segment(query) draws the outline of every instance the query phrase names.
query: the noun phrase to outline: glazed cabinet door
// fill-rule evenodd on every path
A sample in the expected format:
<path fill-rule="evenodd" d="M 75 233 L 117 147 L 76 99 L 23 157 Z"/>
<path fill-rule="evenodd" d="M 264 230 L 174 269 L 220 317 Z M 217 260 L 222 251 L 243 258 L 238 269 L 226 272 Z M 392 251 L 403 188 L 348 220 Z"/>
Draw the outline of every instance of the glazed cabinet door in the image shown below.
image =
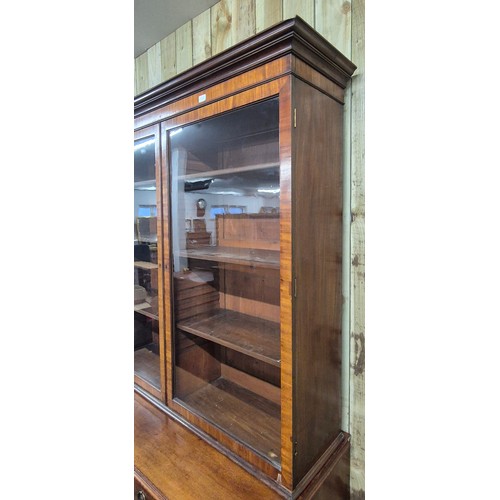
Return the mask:
<path fill-rule="evenodd" d="M 171 346 L 172 400 L 175 405 L 241 444 L 278 472 L 281 468 L 281 318 L 280 314 L 281 298 L 281 204 L 280 97 L 276 95 L 235 109 L 228 105 L 224 111 L 210 115 L 205 110 L 165 123 L 165 143 L 170 173 L 170 244 Z"/>
<path fill-rule="evenodd" d="M 163 349 L 163 324 L 161 320 L 162 304 L 161 281 L 162 245 L 160 212 L 161 202 L 160 189 L 161 183 L 159 126 L 152 126 L 135 133 L 134 150 L 134 374 L 135 383 L 158 398 L 164 400 L 164 369 L 162 369 Z"/>

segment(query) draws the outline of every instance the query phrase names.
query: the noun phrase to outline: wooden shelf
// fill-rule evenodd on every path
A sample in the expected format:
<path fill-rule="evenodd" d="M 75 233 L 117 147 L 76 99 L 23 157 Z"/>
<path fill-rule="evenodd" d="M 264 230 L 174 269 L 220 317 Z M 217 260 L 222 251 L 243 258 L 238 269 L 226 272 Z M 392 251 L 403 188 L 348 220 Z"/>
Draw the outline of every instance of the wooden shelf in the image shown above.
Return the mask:
<path fill-rule="evenodd" d="M 160 360 L 158 355 L 146 348 L 142 348 L 134 352 L 134 371 L 136 375 L 159 389 L 161 387 L 160 380 Z"/>
<path fill-rule="evenodd" d="M 135 304 L 134 307 L 134 311 L 147 317 L 152 319 L 159 320 L 158 310 L 157 307 L 153 307 L 147 302 L 142 302 L 144 303 Z"/>
<path fill-rule="evenodd" d="M 229 310 L 218 309 L 215 313 L 207 317 L 207 314 L 192 317 L 177 323 L 177 328 L 184 331 L 206 339 L 277 367 L 280 367 L 280 324 L 274 322 Z"/>
<path fill-rule="evenodd" d="M 180 180 L 200 179 L 212 177 L 218 177 L 224 175 L 229 175 L 233 174 L 238 173 L 261 170 L 278 167 L 280 166 L 280 162 L 271 162 L 269 163 L 263 163 L 251 165 L 236 167 L 227 168 L 215 170 L 210 170 L 203 172 L 198 172 L 190 174 L 181 175 L 176 178 Z"/>
<path fill-rule="evenodd" d="M 155 235 L 153 236 L 148 237 L 146 236 L 142 236 L 137 238 L 138 243 L 146 243 L 148 244 L 157 243 L 157 236 Z"/>
<path fill-rule="evenodd" d="M 211 261 L 228 263 L 265 268 L 279 269 L 280 263 L 280 252 L 275 250 L 265 250 L 231 247 L 213 246 L 207 246 L 194 249 L 182 250 L 178 253 L 182 257 Z"/>
<path fill-rule="evenodd" d="M 154 178 L 150 179 L 146 179 L 139 181 L 134 181 L 134 187 L 148 187 L 152 186 L 156 187 L 156 179 Z"/>
<path fill-rule="evenodd" d="M 137 268 L 145 270 L 157 270 L 158 268 L 158 264 L 156 263 L 141 261 L 134 261 L 134 267 Z"/>
<path fill-rule="evenodd" d="M 198 413 L 263 455 L 274 464 L 279 466 L 281 449 L 280 444 L 280 406 L 232 382 L 220 377 L 190 394 L 182 399 L 185 404 Z"/>

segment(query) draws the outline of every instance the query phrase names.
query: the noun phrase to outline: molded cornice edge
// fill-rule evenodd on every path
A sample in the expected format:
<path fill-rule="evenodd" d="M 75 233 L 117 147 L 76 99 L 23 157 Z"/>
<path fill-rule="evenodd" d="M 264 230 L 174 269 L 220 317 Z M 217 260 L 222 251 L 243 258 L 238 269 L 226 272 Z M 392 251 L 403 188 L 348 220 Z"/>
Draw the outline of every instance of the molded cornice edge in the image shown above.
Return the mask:
<path fill-rule="evenodd" d="M 305 61 L 328 78 L 334 81 L 344 88 L 356 68 L 354 64 L 303 20 L 299 16 L 284 21 L 226 50 L 137 96 L 134 101 L 134 111 L 136 117 L 153 110 L 157 107 L 203 89 L 288 54 L 292 54 Z"/>

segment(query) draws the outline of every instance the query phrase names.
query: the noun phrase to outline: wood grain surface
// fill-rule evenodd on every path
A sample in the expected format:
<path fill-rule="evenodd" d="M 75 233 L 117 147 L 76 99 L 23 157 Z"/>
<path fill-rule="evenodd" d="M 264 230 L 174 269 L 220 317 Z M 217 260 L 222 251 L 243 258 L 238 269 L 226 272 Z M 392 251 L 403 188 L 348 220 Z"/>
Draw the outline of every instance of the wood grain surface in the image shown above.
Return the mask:
<path fill-rule="evenodd" d="M 293 199 L 293 265 L 296 287 L 294 306 L 294 360 L 295 364 L 294 393 L 293 433 L 296 444 L 294 462 L 294 486 L 298 483 L 328 447 L 341 430 L 341 322 L 342 300 L 341 286 L 342 258 L 342 131 L 343 109 L 341 104 L 296 78 L 293 83 L 294 105 L 296 109 L 296 125 L 293 143 Z M 310 147 L 313 136 L 315 147 Z"/>
<path fill-rule="evenodd" d="M 280 359 L 279 324 L 256 317 L 228 310 L 219 309 L 214 314 L 207 317 L 193 317 L 177 323 L 177 328 L 230 348 L 275 366 L 280 366 Z"/>
<path fill-rule="evenodd" d="M 295 16 L 299 16 L 306 22 L 310 25 L 314 27 L 314 7 L 315 0 L 283 0 L 283 18 L 287 19 L 291 18 Z"/>
<path fill-rule="evenodd" d="M 365 122 L 365 75 L 364 12 L 365 4 L 364 0 L 353 0 L 352 42 L 352 57 L 358 68 L 352 79 L 352 108 L 351 131 L 352 137 L 351 160 L 351 271 L 350 275 L 351 291 L 351 328 L 350 337 L 351 341 L 350 378 L 350 432 L 352 436 L 351 465 L 351 495 L 364 499 L 365 489 L 365 312 L 365 160 L 364 156 L 365 146 L 364 126 Z"/>
<path fill-rule="evenodd" d="M 160 127 L 161 133 L 161 174 L 162 178 L 161 189 L 161 197 L 162 201 L 161 206 L 162 240 L 161 253 L 162 265 L 160 274 L 162 275 L 161 286 L 164 307 L 162 316 L 164 325 L 164 359 L 162 365 L 164 372 L 165 386 L 163 394 L 164 399 L 167 403 L 172 401 L 173 395 L 173 371 L 172 348 L 173 343 L 172 324 L 172 314 L 171 305 L 173 293 L 172 288 L 172 280 L 169 273 L 171 268 L 170 247 L 169 243 L 170 239 L 170 178 L 168 166 L 169 150 L 168 134 L 163 123 Z"/>
<path fill-rule="evenodd" d="M 281 482 L 287 489 L 292 489 L 293 475 L 293 431 L 292 427 L 293 383 L 293 326 L 292 303 L 292 180 L 292 105 L 291 80 L 289 76 L 283 82 L 280 92 L 280 192 L 280 308 L 281 378 Z"/>
<path fill-rule="evenodd" d="M 256 0 L 256 31 L 257 33 L 279 22 L 283 19 L 282 10 L 282 0 Z"/>
<path fill-rule="evenodd" d="M 193 53 L 193 64 L 195 65 L 211 57 L 212 53 L 211 26 L 211 20 L 210 9 L 208 9 L 192 19 L 192 27 L 193 43 L 192 47 Z"/>
<path fill-rule="evenodd" d="M 209 57 L 229 48 L 254 33 L 258 33 L 283 20 L 292 18 L 297 15 L 301 17 L 343 53 L 349 55 L 351 20 L 352 15 L 364 16 L 364 4 L 347 0 L 221 0 L 212 7 L 203 12 L 192 20 L 192 59 L 190 67 L 204 61 Z M 144 59 L 146 52 L 135 59 L 135 91 L 136 95 L 152 87 L 158 82 L 149 80 L 149 71 Z M 162 65 L 165 69 L 164 60 L 169 60 L 167 73 L 162 73 L 162 82 L 185 69 L 187 62 L 179 70 L 174 45 L 174 53 L 169 48 L 167 53 L 163 38 L 160 47 Z"/>
<path fill-rule="evenodd" d="M 176 37 L 175 32 L 160 40 L 161 67 L 161 76 L 163 82 L 171 78 L 177 74 L 176 51 Z"/>
<path fill-rule="evenodd" d="M 205 418 L 224 429 L 228 433 L 234 436 L 250 447 L 256 450 L 279 466 L 280 435 L 280 410 L 278 405 L 220 376 L 220 378 L 216 380 L 183 398 L 183 402 Z"/>
<path fill-rule="evenodd" d="M 279 252 L 272 250 L 249 249 L 245 248 L 208 246 L 192 249 L 179 251 L 179 255 L 185 257 L 202 260 L 235 264 L 246 266 L 258 266 L 262 268 L 279 269 Z"/>
<path fill-rule="evenodd" d="M 316 0 L 315 5 L 315 21 L 314 25 L 315 29 L 346 56 L 350 58 L 351 52 L 351 17 L 352 9 L 350 0 Z"/>
<path fill-rule="evenodd" d="M 161 65 L 161 45 L 159 41 L 156 44 L 149 48 L 147 52 L 148 62 L 148 82 L 153 85 L 156 85 L 162 82 Z"/>
<path fill-rule="evenodd" d="M 248 500 L 277 499 L 281 497 L 256 478 L 197 436 L 143 399 L 140 395 L 136 394 L 134 398 L 135 453 L 134 458 L 135 467 L 139 472 L 146 471 L 149 479 L 162 494 L 170 500 L 198 500 L 202 498 L 207 500 L 234 499 Z"/>
<path fill-rule="evenodd" d="M 176 66 L 178 73 L 189 69 L 192 65 L 193 56 L 192 41 L 192 23 L 191 20 L 176 30 L 175 34 L 176 36 Z"/>
<path fill-rule="evenodd" d="M 184 96 L 160 106 L 152 112 L 148 112 L 140 116 L 134 118 L 135 128 L 139 128 L 154 122 L 166 119 L 196 108 L 200 106 L 199 99 L 199 95 L 205 95 L 204 106 L 221 98 L 257 84 L 262 83 L 277 78 L 290 70 L 291 56 L 286 56 L 259 67 L 251 70 L 245 73 L 245 77 L 234 76 L 212 87 L 208 85 L 208 79 L 204 79 L 199 86 L 194 94 Z"/>

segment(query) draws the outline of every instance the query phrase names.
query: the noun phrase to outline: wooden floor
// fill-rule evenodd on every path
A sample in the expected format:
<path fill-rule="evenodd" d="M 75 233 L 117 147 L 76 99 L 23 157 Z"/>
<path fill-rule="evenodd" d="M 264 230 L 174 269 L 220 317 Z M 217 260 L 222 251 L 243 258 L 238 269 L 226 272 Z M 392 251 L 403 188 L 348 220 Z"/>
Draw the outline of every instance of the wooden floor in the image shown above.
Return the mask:
<path fill-rule="evenodd" d="M 170 500 L 219 500 L 223 499 L 246 500 L 278 499 L 280 496 L 246 471 L 186 428 L 169 417 L 136 393 L 135 398 L 135 467 L 152 482 L 163 495 Z"/>

